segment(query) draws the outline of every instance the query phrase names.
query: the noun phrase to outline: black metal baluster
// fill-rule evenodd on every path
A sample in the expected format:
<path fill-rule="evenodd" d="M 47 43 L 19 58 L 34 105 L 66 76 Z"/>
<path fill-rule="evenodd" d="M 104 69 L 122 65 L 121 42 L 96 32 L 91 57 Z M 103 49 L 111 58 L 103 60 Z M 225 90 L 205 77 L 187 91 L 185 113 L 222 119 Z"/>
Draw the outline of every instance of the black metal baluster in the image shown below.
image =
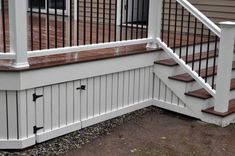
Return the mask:
<path fill-rule="evenodd" d="M 208 39 L 207 48 L 207 52 L 206 65 L 206 69 L 205 82 L 209 81 L 208 80 L 208 70 L 209 66 L 208 68 L 209 64 L 209 58 L 210 44 L 211 30 L 208 30 Z"/>
<path fill-rule="evenodd" d="M 80 20 L 79 22 L 80 18 L 80 2 L 81 1 L 77 0 L 77 45 L 81 44 L 80 43 L 79 41 L 80 37 L 80 25 L 79 27 L 80 24 Z"/>
<path fill-rule="evenodd" d="M 142 1 L 142 16 L 141 29 L 141 38 L 143 38 L 144 22 L 144 13 L 145 5 L 145 1 Z"/>
<path fill-rule="evenodd" d="M 133 39 L 133 32 L 134 18 L 134 0 L 130 1 L 132 2 L 132 6 L 131 10 L 132 8 L 131 13 L 131 39 Z M 137 12 L 138 14 L 138 9 Z"/>
<path fill-rule="evenodd" d="M 139 10 L 140 0 L 137 0 L 137 18 L 136 31 L 136 39 L 140 38 L 139 37 Z"/>
<path fill-rule="evenodd" d="M 202 64 L 201 66 L 202 58 L 203 44 L 204 30 L 204 26 L 202 23 L 201 32 L 201 37 L 200 46 L 200 50 L 199 63 L 199 72 L 198 73 L 200 77 L 201 75 L 201 70 Z"/>
<path fill-rule="evenodd" d="M 146 39 L 148 36 L 148 30 L 149 26 L 148 28 L 149 24 L 149 0 L 147 0 L 147 16 L 146 29 Z"/>
<path fill-rule="evenodd" d="M 129 4 L 129 0 L 126 0 L 126 4 L 125 8 L 126 12 L 126 21 L 125 34 L 125 40 L 128 40 L 128 18 Z"/>
<path fill-rule="evenodd" d="M 183 32 L 184 28 L 183 30 L 184 24 L 184 9 L 182 6 L 182 10 L 181 15 L 182 13 L 181 18 L 181 24 L 180 37 L 180 48 L 179 57 L 182 58 L 182 46 L 183 42 L 182 44 L 183 40 Z"/>
<path fill-rule="evenodd" d="M 92 44 L 93 34 L 92 36 L 93 30 L 92 32 L 93 20 L 93 0 L 91 0 L 90 3 L 90 44 Z"/>
<path fill-rule="evenodd" d="M 123 0 L 121 0 L 121 12 L 120 25 L 120 41 L 122 41 L 123 33 L 122 35 L 123 31 L 123 6 L 124 8 L 123 4 Z"/>
<path fill-rule="evenodd" d="M 38 14 L 39 22 L 39 26 L 38 24 L 39 28 L 39 50 L 43 49 L 42 48 L 42 34 L 41 21 L 41 0 L 39 0 Z"/>
<path fill-rule="evenodd" d="M 192 70 L 194 70 L 195 58 L 196 48 L 196 44 L 197 30 L 197 18 L 195 18 L 194 32 L 194 36 L 193 45 L 193 51 L 192 64 Z"/>
<path fill-rule="evenodd" d="M 50 21 L 49 17 L 50 19 L 49 6 L 49 1 L 47 0 L 47 14 L 46 12 L 47 20 L 47 48 L 50 49 Z"/>
<path fill-rule="evenodd" d="M 165 18 L 165 0 L 163 0 L 162 13 L 162 24 L 161 22 L 162 26 L 161 31 L 161 36 L 163 42 L 164 39 L 164 32 Z"/>
<path fill-rule="evenodd" d="M 34 49 L 34 39 L 33 24 L 33 0 L 30 0 L 30 21 L 31 27 L 30 25 L 31 37 L 31 51 L 35 50 Z M 3 1 L 5 0 L 2 0 L 2 4 L 3 6 Z M 2 10 L 4 9 L 3 7 Z M 4 30 L 2 31 L 5 32 Z M 3 23 L 5 23 L 4 21 Z M 4 29 L 4 25 L 3 28 Z"/>
<path fill-rule="evenodd" d="M 174 40 L 173 49 L 175 53 L 176 47 L 176 36 L 177 28 L 177 24 L 178 10 L 178 4 L 176 1 L 175 14 L 175 18 L 174 31 Z"/>
<path fill-rule="evenodd" d="M 62 18 L 62 28 L 63 26 L 62 31 L 62 46 L 65 47 L 65 1 L 67 0 L 63 0 L 63 4 L 61 5 L 63 5 Z M 47 0 L 47 1 L 48 1 L 49 0 Z"/>
<path fill-rule="evenodd" d="M 84 18 L 84 24 L 83 27 L 84 25 L 83 36 L 83 40 L 84 38 L 83 44 L 86 45 L 86 0 L 84 0 L 84 6 L 83 11 L 84 9 L 84 16 L 83 14 Z"/>
<path fill-rule="evenodd" d="M 99 2 L 100 4 L 99 0 L 97 0 L 97 17 L 96 21 L 97 19 L 96 28 L 96 42 L 98 45 L 99 41 Z"/>
<path fill-rule="evenodd" d="M 58 30 L 57 23 L 57 0 L 55 0 L 55 48 L 57 48 L 58 47 L 57 42 L 57 28 Z"/>
<path fill-rule="evenodd" d="M 215 89 L 215 79 L 216 65 L 217 51 L 218 46 L 217 48 L 218 38 L 218 36 L 216 36 L 215 39 L 215 47 L 214 51 L 213 64 L 213 70 L 212 83 L 212 89 Z"/>
<path fill-rule="evenodd" d="M 189 12 L 188 16 L 188 20 L 187 33 L 187 39 L 186 52 L 186 65 L 188 63 L 188 59 L 189 47 L 190 31 L 190 25 L 191 15 Z"/>
<path fill-rule="evenodd" d="M 115 30 L 114 35 L 114 41 L 117 41 L 117 0 L 115 0 L 115 16 L 114 14 L 115 18 L 114 21 L 115 19 L 114 24 L 114 32 Z"/>
<path fill-rule="evenodd" d="M 72 6 L 72 0 L 69 0 L 70 4 L 69 3 L 70 9 L 69 7 L 70 11 L 69 9 L 70 13 L 70 17 L 69 15 L 70 18 L 69 22 L 70 20 L 70 32 L 69 30 L 70 34 L 70 46 L 72 46 L 73 40 L 73 34 L 72 36 L 73 32 L 73 23 L 72 25 L 73 21 L 73 16 L 72 11 L 73 13 Z"/>
<path fill-rule="evenodd" d="M 105 2 L 106 4 L 105 0 L 103 0 L 103 44 L 105 41 L 105 34 L 106 36 L 105 29 L 105 20 L 106 16 L 105 15 L 106 6 Z"/>
<path fill-rule="evenodd" d="M 167 43 L 170 47 L 170 35 L 171 21 L 171 8 L 172 0 L 169 1 L 169 6 L 168 19 L 168 34 Z"/>
<path fill-rule="evenodd" d="M 111 0 L 109 0 L 109 34 L 108 41 L 111 42 L 111 21 L 112 9 L 111 11 L 112 7 L 112 3 Z"/>

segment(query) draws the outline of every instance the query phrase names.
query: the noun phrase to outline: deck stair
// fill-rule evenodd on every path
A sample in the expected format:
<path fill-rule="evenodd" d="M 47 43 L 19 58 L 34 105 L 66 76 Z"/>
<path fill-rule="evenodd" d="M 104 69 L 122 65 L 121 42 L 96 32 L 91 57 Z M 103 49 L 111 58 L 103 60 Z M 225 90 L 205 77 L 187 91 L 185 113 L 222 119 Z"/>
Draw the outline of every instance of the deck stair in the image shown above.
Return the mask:
<path fill-rule="evenodd" d="M 229 104 L 230 104 L 228 112 L 223 113 L 215 112 L 214 109 L 214 98 L 203 88 L 196 82 L 194 78 L 189 75 L 189 74 L 184 72 L 178 64 L 174 60 L 170 58 L 165 59 L 161 59 L 154 62 L 155 66 L 154 67 L 154 72 L 159 78 L 185 103 L 187 108 L 193 112 L 191 116 L 195 117 L 204 121 L 216 124 L 222 126 L 226 126 L 233 121 L 230 120 L 235 119 L 235 61 L 233 62 L 231 83 L 230 90 L 230 100 Z M 218 49 L 215 57 L 214 49 L 207 54 L 207 52 L 203 52 L 200 54 L 199 52 L 195 53 L 193 59 L 193 54 L 188 55 L 188 65 L 191 66 L 193 61 L 196 69 L 199 61 L 204 62 L 208 59 L 208 64 L 211 65 L 213 61 L 211 58 L 218 57 Z M 215 69 L 210 65 L 207 69 L 207 81 L 210 82 L 212 81 L 212 76 L 215 75 L 216 80 L 217 68 L 217 63 Z M 206 63 L 201 63 L 201 76 L 203 79 L 206 75 Z M 182 56 L 182 60 L 186 60 L 186 56 Z M 214 87 L 216 88 L 216 84 Z"/>

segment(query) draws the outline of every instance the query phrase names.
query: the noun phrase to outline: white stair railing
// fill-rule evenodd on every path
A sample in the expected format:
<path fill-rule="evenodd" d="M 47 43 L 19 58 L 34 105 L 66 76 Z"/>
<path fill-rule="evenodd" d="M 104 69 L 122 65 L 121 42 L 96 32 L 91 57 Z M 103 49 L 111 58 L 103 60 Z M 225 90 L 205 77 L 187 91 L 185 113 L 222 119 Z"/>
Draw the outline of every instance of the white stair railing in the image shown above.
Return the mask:
<path fill-rule="evenodd" d="M 224 22 L 220 23 L 222 28 L 220 28 L 213 22 L 195 7 L 187 0 L 176 0 L 176 9 L 175 16 L 177 16 L 177 10 L 178 4 L 184 9 L 188 11 L 195 19 L 195 27 L 199 20 L 203 25 L 201 29 L 204 27 L 208 28 L 209 32 L 208 38 L 211 31 L 220 39 L 218 56 L 217 60 L 214 58 L 214 75 L 217 68 L 216 89 L 214 84 L 210 85 L 208 83 L 205 79 L 201 77 L 200 73 L 198 74 L 192 67 L 187 64 L 187 61 L 183 60 L 182 57 L 175 53 L 175 51 L 171 48 L 169 43 L 166 43 L 159 37 L 157 37 L 157 42 L 159 45 L 161 47 L 168 53 L 170 57 L 176 61 L 184 70 L 198 82 L 198 84 L 211 94 L 215 99 L 215 103 L 214 110 L 222 113 L 227 112 L 229 107 L 230 93 L 230 85 L 232 73 L 233 54 L 234 50 L 235 28 L 235 23 L 231 22 Z M 170 31 L 170 27 L 171 19 L 168 19 L 168 42 L 169 42 Z M 160 17 L 163 21 L 162 28 L 165 28 L 164 22 L 164 18 Z M 217 50 L 217 39 L 216 39 L 215 48 L 215 53 Z M 171 18 L 171 8 L 169 8 L 169 18 Z M 190 30 L 190 21 L 188 24 L 188 35 Z M 164 0 L 157 0 L 159 5 Z M 193 33 L 197 33 L 197 29 L 195 28 Z M 217 67 L 216 68 L 216 64 L 215 64 L 218 59 Z M 181 28 L 181 36 L 182 32 L 183 28 Z M 178 17 L 175 17 L 176 22 Z M 206 51 L 209 52 L 209 47 Z M 202 34 L 205 32 L 202 30 Z M 181 27 L 184 25 L 182 23 Z M 208 42 L 211 40 L 209 38 Z M 172 0 L 169 2 L 172 3 Z M 171 4 L 168 6 L 171 7 Z M 187 19 L 190 20 L 190 17 Z M 175 29 L 176 32 L 176 26 Z"/>

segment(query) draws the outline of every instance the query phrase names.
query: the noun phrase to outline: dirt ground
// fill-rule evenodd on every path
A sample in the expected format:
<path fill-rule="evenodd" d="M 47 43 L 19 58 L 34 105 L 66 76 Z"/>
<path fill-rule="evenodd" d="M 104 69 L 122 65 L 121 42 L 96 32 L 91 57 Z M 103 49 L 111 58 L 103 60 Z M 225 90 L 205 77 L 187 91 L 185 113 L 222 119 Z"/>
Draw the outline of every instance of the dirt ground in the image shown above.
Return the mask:
<path fill-rule="evenodd" d="M 152 109 L 154 110 L 145 114 L 140 118 L 134 119 L 127 122 L 114 129 L 106 135 L 98 138 L 84 145 L 80 149 L 68 152 L 67 156 L 169 156 L 231 156 L 235 156 L 235 124 L 225 128 L 221 128 L 214 125 L 204 123 L 194 119 L 158 109 Z"/>

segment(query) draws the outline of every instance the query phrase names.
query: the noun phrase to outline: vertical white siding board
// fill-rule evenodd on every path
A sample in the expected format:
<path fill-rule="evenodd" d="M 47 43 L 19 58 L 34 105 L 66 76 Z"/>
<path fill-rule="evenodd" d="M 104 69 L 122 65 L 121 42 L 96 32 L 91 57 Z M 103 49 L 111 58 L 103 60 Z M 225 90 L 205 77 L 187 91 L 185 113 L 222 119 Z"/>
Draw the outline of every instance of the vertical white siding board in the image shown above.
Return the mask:
<path fill-rule="evenodd" d="M 124 74 L 124 90 L 123 88 L 124 93 L 123 102 L 123 106 L 125 107 L 129 105 L 129 88 L 130 90 L 129 85 L 129 71 L 125 71 Z"/>
<path fill-rule="evenodd" d="M 90 118 L 94 116 L 94 80 L 93 78 L 89 78 L 88 80 L 88 84 L 86 85 L 88 85 L 87 90 L 88 88 L 88 111 L 87 109 L 88 113 L 88 118 Z"/>
<path fill-rule="evenodd" d="M 27 138 L 27 104 L 26 106 L 27 102 L 26 103 L 27 99 L 27 95 L 25 90 L 23 91 L 18 91 L 18 123 L 19 135 L 19 139 L 22 139 Z"/>
<path fill-rule="evenodd" d="M 113 88 L 112 84 L 113 86 L 112 80 L 113 82 L 113 78 L 111 74 L 110 74 L 108 75 L 107 76 L 107 95 L 106 99 L 107 97 L 106 101 L 107 105 L 106 106 L 106 112 L 110 112 L 112 108 L 112 86 Z"/>
<path fill-rule="evenodd" d="M 149 73 L 149 82 L 150 80 L 149 85 L 149 95 L 148 99 L 152 99 L 153 97 L 153 88 L 154 90 L 153 86 L 154 88 L 153 84 L 154 86 L 153 77 L 153 68 L 151 65 Z"/>
<path fill-rule="evenodd" d="M 7 106 L 6 95 L 6 91 L 0 91 L 0 125 L 1 123 L 0 130 L 0 139 L 4 139 L 3 140 L 7 139 Z"/>
<path fill-rule="evenodd" d="M 177 96 L 173 93 L 172 98 L 172 104 L 177 105 L 178 105 L 179 100 Z"/>
<path fill-rule="evenodd" d="M 100 101 L 100 114 L 101 114 L 105 113 L 106 109 L 106 101 L 107 103 L 106 99 L 107 91 L 106 76 L 101 76 L 101 83 L 100 98 L 101 98 Z"/>
<path fill-rule="evenodd" d="M 100 77 L 95 77 L 94 80 L 94 116 L 96 116 L 100 114 Z"/>
<path fill-rule="evenodd" d="M 55 129 L 59 127 L 59 109 L 60 111 L 59 104 L 59 86 L 57 85 L 53 85 L 52 88 L 52 129 Z"/>
<path fill-rule="evenodd" d="M 164 83 L 160 80 L 160 88 L 159 93 L 160 91 L 159 98 L 160 100 L 165 101 L 165 92 L 166 94 L 165 90 L 166 92 L 166 87 Z"/>
<path fill-rule="evenodd" d="M 139 101 L 143 101 L 144 100 L 144 96 L 145 88 L 144 90 L 145 86 L 145 68 L 141 68 L 140 71 L 140 82 L 139 97 Z"/>
<path fill-rule="evenodd" d="M 52 129 L 52 110 L 53 112 L 52 107 L 52 91 L 51 86 L 48 86 L 44 87 L 44 132 L 49 131 Z"/>
<path fill-rule="evenodd" d="M 179 99 L 179 106 L 184 107 L 185 107 L 185 105 L 183 101 Z"/>
<path fill-rule="evenodd" d="M 131 70 L 129 73 L 129 101 L 128 99 L 129 103 L 130 104 L 134 104 L 134 89 L 135 91 L 134 82 L 134 70 Z"/>
<path fill-rule="evenodd" d="M 134 83 L 134 88 L 135 86 L 134 93 L 134 103 L 138 103 L 139 101 L 139 94 L 140 90 L 139 92 L 140 88 L 140 70 L 138 69 L 137 68 L 134 72 L 134 80 L 135 78 Z"/>
<path fill-rule="evenodd" d="M 78 88 L 82 85 L 81 84 L 79 80 L 77 81 L 75 81 L 74 84 L 74 122 L 78 122 L 81 121 L 81 95 L 80 90 L 76 89 Z"/>
<path fill-rule="evenodd" d="M 38 98 L 36 101 L 36 126 L 39 127 L 44 127 L 44 97 L 40 97 L 42 98 Z M 36 94 L 39 95 L 43 95 L 44 93 L 44 92 L 43 88 L 37 88 L 36 90 Z M 42 133 L 43 131 L 44 130 L 41 130 L 37 131 L 37 133 Z"/>
<path fill-rule="evenodd" d="M 149 75 L 150 71 L 150 67 L 146 67 L 145 69 L 145 73 L 144 88 L 144 100 L 145 100 L 149 99 L 149 95 L 150 81 L 150 73 Z"/>
<path fill-rule="evenodd" d="M 172 101 L 172 92 L 167 86 L 166 88 L 166 102 L 171 103 Z"/>
<path fill-rule="evenodd" d="M 87 88 L 86 86 L 86 90 L 80 90 L 81 96 L 81 119 L 83 120 L 87 119 Z M 87 79 L 83 79 L 82 81 L 81 79 L 81 85 L 83 85 L 87 86 Z"/>
<path fill-rule="evenodd" d="M 66 106 L 67 108 L 66 92 L 67 91 L 66 88 L 66 84 L 64 83 L 60 84 L 59 85 L 59 123 L 60 127 L 63 126 L 67 125 L 66 124 L 67 113 Z"/>
<path fill-rule="evenodd" d="M 124 98 L 123 100 L 124 96 L 123 98 L 124 93 L 123 90 L 124 90 L 123 86 L 124 88 L 124 81 L 123 83 L 124 79 L 124 75 L 123 72 L 119 72 L 121 73 L 118 73 L 118 109 L 119 109 L 123 107 Z"/>
<path fill-rule="evenodd" d="M 67 98 L 67 114 L 66 112 L 67 116 L 67 122 L 65 123 L 70 124 L 72 124 L 74 121 L 74 96 L 73 89 L 74 91 L 73 82 L 68 82 L 67 85 L 66 90 L 67 88 L 66 96 L 67 96 L 66 100 Z"/>
<path fill-rule="evenodd" d="M 113 80 L 112 95 L 112 110 L 117 110 L 118 106 L 118 75 L 119 74 L 115 73 L 113 75 Z"/>
<path fill-rule="evenodd" d="M 7 91 L 7 104 L 8 108 L 7 106 L 8 114 L 7 112 L 8 116 L 8 134 L 9 138 L 7 139 L 17 139 L 18 135 L 18 126 L 17 119 L 18 121 L 17 111 L 18 107 L 17 109 L 17 102 L 16 91 Z"/>
<path fill-rule="evenodd" d="M 36 134 L 33 133 L 33 128 L 36 124 L 36 111 L 35 113 L 36 106 L 34 101 L 33 103 L 33 95 L 35 92 L 35 90 L 34 89 L 31 89 L 27 90 L 27 123 L 28 121 L 27 126 L 28 137 L 30 137 Z"/>
<path fill-rule="evenodd" d="M 154 97 L 155 99 L 159 99 L 159 92 L 160 86 L 159 79 L 155 73 L 154 75 Z"/>

